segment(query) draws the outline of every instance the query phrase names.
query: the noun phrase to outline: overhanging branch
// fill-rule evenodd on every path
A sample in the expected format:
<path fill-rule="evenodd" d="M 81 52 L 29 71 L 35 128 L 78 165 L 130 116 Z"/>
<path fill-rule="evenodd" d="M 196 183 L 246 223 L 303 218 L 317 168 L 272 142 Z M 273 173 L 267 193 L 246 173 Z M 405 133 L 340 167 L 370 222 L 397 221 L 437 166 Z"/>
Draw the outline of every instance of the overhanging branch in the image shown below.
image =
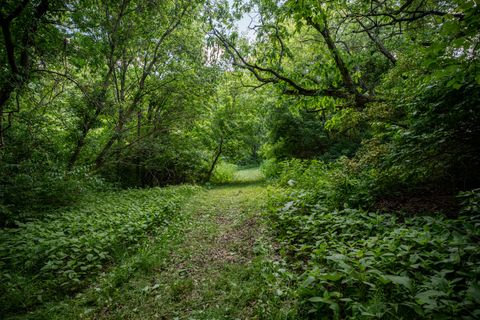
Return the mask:
<path fill-rule="evenodd" d="M 220 41 L 233 59 L 233 65 L 250 71 L 255 77 L 259 81 L 263 83 L 276 83 L 274 84 L 283 83 L 289 87 L 282 91 L 286 94 L 291 95 L 314 96 L 327 96 L 337 98 L 348 98 L 349 96 L 343 88 L 331 88 L 327 89 L 313 88 L 307 88 L 299 84 L 295 81 L 276 70 L 268 67 L 260 66 L 255 63 L 250 63 L 229 40 L 214 28 L 213 33 Z M 263 74 L 267 74 L 269 76 L 264 76 Z"/>

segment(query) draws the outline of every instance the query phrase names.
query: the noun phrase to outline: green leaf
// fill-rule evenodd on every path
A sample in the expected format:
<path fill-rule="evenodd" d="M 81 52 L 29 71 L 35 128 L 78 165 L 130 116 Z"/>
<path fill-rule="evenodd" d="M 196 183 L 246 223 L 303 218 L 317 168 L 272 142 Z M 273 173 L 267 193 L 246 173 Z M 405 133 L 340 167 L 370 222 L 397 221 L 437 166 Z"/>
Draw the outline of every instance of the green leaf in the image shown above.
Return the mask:
<path fill-rule="evenodd" d="M 307 287 L 312 284 L 315 280 L 315 277 L 311 276 L 308 276 L 306 280 L 305 280 L 303 284 L 306 288 Z"/>
<path fill-rule="evenodd" d="M 436 290 L 429 290 L 422 292 L 418 293 L 415 297 L 418 303 L 423 305 L 424 304 L 431 304 L 435 303 L 435 298 L 443 296 L 446 296 L 446 293 Z"/>
<path fill-rule="evenodd" d="M 480 303 L 480 287 L 474 284 L 471 284 L 467 291 L 467 297 L 471 299 L 473 301 L 478 304 Z"/>
<path fill-rule="evenodd" d="M 448 35 L 456 34 L 459 30 L 460 28 L 458 23 L 452 20 L 453 21 L 449 21 L 445 22 L 442 28 L 442 33 Z"/>
<path fill-rule="evenodd" d="M 331 303 L 330 304 L 329 308 L 334 312 L 335 318 L 338 318 L 338 316 L 340 313 L 340 308 L 338 304 L 338 303 L 333 302 Z"/>
<path fill-rule="evenodd" d="M 320 297 L 316 296 L 316 297 L 309 298 L 308 300 L 311 302 L 317 303 L 320 302 L 324 303 L 328 303 L 330 302 L 329 300 L 322 297 Z"/>
<path fill-rule="evenodd" d="M 408 289 L 410 289 L 412 288 L 411 284 L 411 280 L 410 278 L 406 276 L 388 275 L 383 275 L 383 278 L 386 279 L 395 284 L 404 286 L 405 287 Z"/>
<path fill-rule="evenodd" d="M 319 278 L 319 279 L 324 280 L 336 281 L 342 278 L 342 274 L 340 273 L 332 272 L 334 273 L 329 273 L 320 275 Z"/>

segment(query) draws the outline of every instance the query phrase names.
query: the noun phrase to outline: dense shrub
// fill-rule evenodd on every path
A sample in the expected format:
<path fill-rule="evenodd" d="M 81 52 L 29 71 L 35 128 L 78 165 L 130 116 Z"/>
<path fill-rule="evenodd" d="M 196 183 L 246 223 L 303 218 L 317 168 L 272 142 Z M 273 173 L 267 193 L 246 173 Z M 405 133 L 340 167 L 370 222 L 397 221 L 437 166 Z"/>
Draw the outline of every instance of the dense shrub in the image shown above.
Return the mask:
<path fill-rule="evenodd" d="M 265 176 L 266 178 L 270 179 L 274 179 L 278 177 L 280 169 L 280 164 L 276 160 L 272 158 L 273 159 L 268 159 L 264 160 L 260 166 L 261 173 L 262 172 Z"/>
<path fill-rule="evenodd" d="M 352 126 L 351 122 L 331 117 L 327 118 L 325 114 L 313 113 L 303 109 L 295 109 L 292 105 L 295 101 L 288 101 L 279 104 L 276 108 L 272 109 L 268 119 L 269 133 L 268 137 L 269 141 L 263 148 L 262 152 L 265 157 L 284 160 L 292 158 L 307 159 L 314 159 L 320 157 L 327 161 L 332 161 L 342 156 L 349 156 L 353 155 L 358 147 L 362 136 L 366 133 L 360 130 L 363 125 L 360 121 L 355 121 L 355 130 L 350 130 L 347 134 L 341 130 L 337 130 L 337 126 Z"/>
<path fill-rule="evenodd" d="M 114 150 L 107 160 L 103 167 L 99 171 L 103 177 L 109 181 L 116 182 L 124 187 L 133 187 L 162 186 L 183 183 L 195 183 L 200 182 L 208 170 L 210 163 L 210 154 L 206 148 L 195 138 L 182 133 L 166 134 L 159 137 L 154 137 L 148 138 L 141 142 L 127 148 L 122 146 Z"/>
<path fill-rule="evenodd" d="M 3 173 L 0 177 L 0 226 L 11 226 L 15 224 L 15 221 L 25 221 L 31 218 L 39 218 L 45 211 L 72 204 L 86 191 L 105 190 L 111 189 L 112 185 L 105 182 L 97 176 L 89 172 L 88 168 L 84 167 L 80 167 L 71 172 L 67 172 L 57 163 L 53 162 L 49 165 L 44 163 L 38 163 L 31 161 L 25 161 L 15 165 L 0 162 L 0 169 Z"/>
<path fill-rule="evenodd" d="M 357 170 L 356 163 L 348 158 L 343 157 L 334 162 L 325 162 L 317 160 L 301 160 L 297 159 L 269 164 L 271 173 L 275 170 L 276 176 L 276 182 L 281 186 L 286 188 L 294 194 L 304 197 L 308 197 L 309 201 L 322 201 L 323 205 L 331 209 L 347 207 L 369 207 L 373 202 L 373 196 L 377 187 L 375 184 L 375 172 L 371 171 L 365 171 L 360 175 Z"/>
<path fill-rule="evenodd" d="M 97 175 L 93 173 L 90 166 L 80 165 L 71 170 L 67 170 L 66 160 L 69 150 L 65 146 L 66 135 L 58 129 L 59 124 L 55 125 L 46 125 L 50 119 L 39 112 L 29 112 L 22 109 L 17 116 L 18 122 L 14 123 L 7 132 L 6 145 L 0 149 L 0 226 L 14 226 L 16 221 L 23 222 L 31 218 L 38 218 L 46 211 L 73 204 L 86 191 L 111 189 L 111 185 L 105 182 Z"/>
<path fill-rule="evenodd" d="M 233 164 L 225 162 L 221 161 L 223 162 L 218 163 L 215 168 L 213 172 L 213 174 L 210 180 L 210 182 L 218 184 L 226 183 L 231 182 L 233 181 L 235 172 L 237 171 L 237 166 Z"/>

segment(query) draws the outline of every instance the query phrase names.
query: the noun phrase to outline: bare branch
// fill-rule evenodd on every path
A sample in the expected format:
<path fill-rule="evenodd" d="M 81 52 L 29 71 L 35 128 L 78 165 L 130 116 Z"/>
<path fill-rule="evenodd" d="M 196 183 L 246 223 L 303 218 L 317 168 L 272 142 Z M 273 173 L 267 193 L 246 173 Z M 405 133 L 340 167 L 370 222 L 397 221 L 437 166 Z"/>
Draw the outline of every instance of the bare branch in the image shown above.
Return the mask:
<path fill-rule="evenodd" d="M 368 36 L 376 46 L 383 55 L 388 59 L 395 65 L 397 60 L 386 48 L 380 40 L 380 39 L 373 34 L 371 30 L 368 30 L 368 29 L 362 22 L 359 18 L 356 18 L 357 21 L 363 29 L 364 29 Z"/>
<path fill-rule="evenodd" d="M 346 98 L 349 96 L 342 89 L 336 88 L 325 89 L 305 88 L 290 78 L 271 68 L 260 66 L 256 64 L 249 63 L 243 55 L 239 52 L 237 48 L 228 41 L 221 33 L 214 29 L 213 33 L 222 43 L 234 60 L 233 64 L 241 68 L 249 70 L 255 77 L 259 81 L 265 83 L 284 83 L 291 87 L 290 89 L 285 89 L 283 92 L 290 95 L 317 96 L 329 96 L 339 98 Z M 265 77 L 260 74 L 260 72 L 269 74 L 271 77 Z"/>

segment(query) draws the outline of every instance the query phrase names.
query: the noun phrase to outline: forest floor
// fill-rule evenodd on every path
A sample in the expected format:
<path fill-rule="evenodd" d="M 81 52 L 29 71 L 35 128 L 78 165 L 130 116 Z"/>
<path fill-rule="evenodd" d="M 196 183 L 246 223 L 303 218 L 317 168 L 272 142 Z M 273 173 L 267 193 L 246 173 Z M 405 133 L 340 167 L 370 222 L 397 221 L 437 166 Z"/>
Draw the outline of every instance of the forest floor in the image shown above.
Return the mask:
<path fill-rule="evenodd" d="M 124 265 L 115 267 L 92 287 L 68 301 L 48 306 L 34 318 L 65 319 L 73 318 L 98 319 L 285 319 L 292 310 L 290 301 L 285 301 L 275 284 L 275 270 L 279 265 L 262 214 L 266 209 L 267 187 L 260 172 L 257 168 L 238 171 L 234 181 L 226 185 L 206 187 L 195 194 L 185 205 L 181 211 L 182 217 L 160 238 L 152 240 L 142 251 L 125 261 Z"/>

